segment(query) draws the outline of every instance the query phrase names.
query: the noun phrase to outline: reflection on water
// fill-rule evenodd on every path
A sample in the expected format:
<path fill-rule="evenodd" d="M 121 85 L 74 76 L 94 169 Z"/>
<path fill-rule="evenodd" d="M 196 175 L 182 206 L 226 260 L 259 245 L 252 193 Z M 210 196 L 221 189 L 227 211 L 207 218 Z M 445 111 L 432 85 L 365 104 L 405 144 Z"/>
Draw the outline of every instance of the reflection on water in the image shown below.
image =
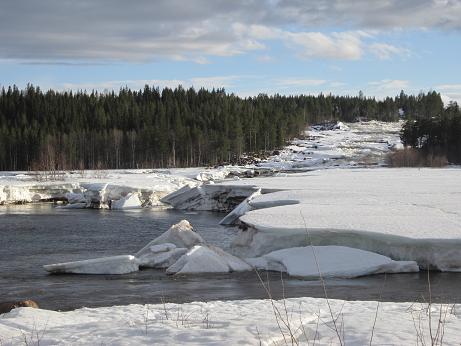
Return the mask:
<path fill-rule="evenodd" d="M 102 306 L 135 303 L 156 303 L 163 299 L 170 302 L 182 302 L 200 300 L 266 298 L 267 294 L 254 272 L 216 275 L 168 276 L 163 271 L 150 269 L 126 275 L 49 275 L 40 267 L 45 264 L 114 255 L 133 253 L 181 219 L 188 219 L 197 231 L 210 243 L 227 248 L 236 231 L 231 228 L 225 228 L 217 225 L 223 214 L 203 212 L 187 212 L 168 210 L 107 211 L 101 210 L 69 210 L 57 209 L 48 204 L 0 207 L 0 301 L 34 299 L 44 308 L 65 310 L 86 306 Z M 427 272 L 409 274 L 379 275 L 347 280 L 327 280 L 329 298 L 361 300 L 424 301 L 428 297 Z M 283 285 L 286 297 L 308 296 L 324 297 L 323 289 L 318 281 L 306 281 L 283 276 L 283 284 L 279 273 L 262 273 L 263 280 L 269 280 L 272 294 L 277 298 L 283 297 Z M 461 303 L 461 273 L 430 273 L 433 301 Z"/>

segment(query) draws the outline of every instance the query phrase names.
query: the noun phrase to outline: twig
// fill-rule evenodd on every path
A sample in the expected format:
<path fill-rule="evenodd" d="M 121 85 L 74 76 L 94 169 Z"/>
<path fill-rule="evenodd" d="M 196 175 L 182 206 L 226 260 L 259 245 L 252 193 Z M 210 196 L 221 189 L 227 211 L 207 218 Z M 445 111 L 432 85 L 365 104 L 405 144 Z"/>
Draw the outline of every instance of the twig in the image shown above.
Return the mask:
<path fill-rule="evenodd" d="M 334 327 L 340 346 L 343 346 L 344 343 L 341 337 L 341 335 L 338 329 L 329 300 L 327 292 L 326 286 L 318 261 L 315 250 L 315 248 L 312 243 L 312 241 L 307 225 L 306 221 L 303 215 L 301 210 L 300 209 L 300 214 L 304 224 L 305 229 L 307 236 L 308 243 L 312 250 L 315 263 L 319 274 L 319 278 L 322 286 L 329 311 Z"/>

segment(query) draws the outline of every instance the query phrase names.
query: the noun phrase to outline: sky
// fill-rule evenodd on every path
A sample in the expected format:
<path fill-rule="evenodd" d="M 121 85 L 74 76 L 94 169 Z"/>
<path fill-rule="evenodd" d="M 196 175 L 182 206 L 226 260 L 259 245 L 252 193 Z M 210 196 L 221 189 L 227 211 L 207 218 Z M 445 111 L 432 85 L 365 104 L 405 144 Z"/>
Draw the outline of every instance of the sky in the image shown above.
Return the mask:
<path fill-rule="evenodd" d="M 14 84 L 22 88 L 30 83 L 43 89 L 116 91 L 125 86 L 139 90 L 146 84 L 161 87 L 168 87 L 223 88 L 243 97 L 265 94 L 316 94 L 357 95 L 361 90 L 365 95 L 380 98 L 397 95 L 401 90 L 411 94 L 433 90 L 440 92 L 446 103 L 453 100 L 461 104 L 461 0 L 159 0 L 16 0 L 12 1 L 2 0 L 0 4 L 0 85 L 7 86 Z"/>

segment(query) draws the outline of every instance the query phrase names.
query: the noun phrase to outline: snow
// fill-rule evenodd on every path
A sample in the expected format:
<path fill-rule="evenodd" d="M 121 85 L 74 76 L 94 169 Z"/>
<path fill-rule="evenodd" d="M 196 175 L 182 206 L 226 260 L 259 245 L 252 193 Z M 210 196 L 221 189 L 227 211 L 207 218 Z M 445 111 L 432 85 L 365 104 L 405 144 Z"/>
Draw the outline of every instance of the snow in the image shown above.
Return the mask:
<path fill-rule="evenodd" d="M 373 274 L 384 273 L 415 272 L 419 271 L 418 265 L 413 261 L 394 261 L 388 257 L 366 251 L 340 246 L 308 246 L 284 249 L 275 251 L 258 258 L 254 258 L 246 259 L 246 261 L 259 269 L 278 271 L 282 271 L 287 273 L 292 276 L 312 278 L 322 276 L 322 277 L 349 278 Z"/>
<path fill-rule="evenodd" d="M 343 124 L 341 121 L 335 124 L 312 126 L 306 132 L 306 139 L 295 139 L 278 153 L 256 164 L 260 168 L 268 168 L 278 170 L 290 171 L 339 167 L 385 166 L 385 155 L 392 149 L 396 149 L 402 147 L 399 135 L 403 122 L 390 123 L 374 121 Z"/>
<path fill-rule="evenodd" d="M 227 253 L 216 247 L 209 245 L 196 245 L 169 267 L 166 272 L 169 274 L 187 274 L 210 273 L 224 273 L 238 271 L 247 271 L 252 269 L 247 263 L 240 259 Z"/>
<path fill-rule="evenodd" d="M 457 169 L 336 169 L 289 175 L 288 177 L 257 178 L 238 182 L 239 189 L 245 184 L 258 188 L 268 188 L 284 190 L 255 197 L 249 202 L 253 209 L 239 219 L 251 229 L 240 232 L 234 244 L 234 254 L 250 257 L 259 256 L 278 249 L 308 245 L 306 238 L 306 229 L 313 245 L 341 245 L 382 254 L 395 260 L 416 261 L 423 268 L 431 267 L 446 271 L 461 271 L 461 210 L 459 204 L 461 193 L 461 171 Z M 222 184 L 228 187 L 235 183 L 230 181 Z"/>
<path fill-rule="evenodd" d="M 115 256 L 71 262 L 46 265 L 43 266 L 46 271 L 53 273 L 62 273 L 85 274 L 125 274 L 137 271 L 139 270 L 139 265 L 135 257 L 130 255 L 121 255 L 119 256 Z"/>
<path fill-rule="evenodd" d="M 434 339 L 437 334 L 437 328 L 443 328 L 443 344 L 456 345 L 461 338 L 461 311 L 457 305 L 431 305 L 420 303 L 367 302 L 312 298 L 292 298 L 279 301 L 267 299 L 257 300 L 196 302 L 184 304 L 161 304 L 135 305 L 79 309 L 74 311 L 60 312 L 29 308 L 19 308 L 3 315 L 0 321 L 0 340 L 4 346 L 24 344 L 54 345 L 58 344 L 157 345 L 278 345 L 292 343 L 290 330 L 295 344 L 340 345 L 340 340 L 335 330 L 335 324 L 341 338 L 341 345 L 395 345 L 432 344 L 430 330 Z"/>

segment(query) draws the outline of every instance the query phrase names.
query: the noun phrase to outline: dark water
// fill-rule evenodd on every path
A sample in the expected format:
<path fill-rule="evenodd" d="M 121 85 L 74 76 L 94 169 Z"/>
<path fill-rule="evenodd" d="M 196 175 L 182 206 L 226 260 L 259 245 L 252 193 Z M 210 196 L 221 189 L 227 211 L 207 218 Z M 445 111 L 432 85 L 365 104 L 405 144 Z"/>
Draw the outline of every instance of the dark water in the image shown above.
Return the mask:
<path fill-rule="evenodd" d="M 185 302 L 197 300 L 210 300 L 267 298 L 267 294 L 255 272 L 216 275 L 168 276 L 163 271 L 151 269 L 125 275 L 48 275 L 41 266 L 46 264 L 122 254 L 133 253 L 181 219 L 188 219 L 205 239 L 211 243 L 227 248 L 236 230 L 217 226 L 223 215 L 209 212 L 191 213 L 169 210 L 165 211 L 151 210 L 128 211 L 68 210 L 57 209 L 48 204 L 23 206 L 0 207 L 0 302 L 27 299 L 36 300 L 42 308 L 66 310 L 87 306 L 92 307 L 134 303 Z M 328 297 L 353 300 L 420 301 L 428 300 L 427 272 L 411 274 L 378 275 L 346 280 L 330 280 L 326 282 Z M 305 281 L 284 276 L 282 281 L 279 273 L 261 273 L 262 281 L 269 281 L 271 294 L 274 298 L 307 296 L 324 297 L 323 286 L 317 281 Z M 461 303 L 461 273 L 446 273 L 430 272 L 432 301 Z"/>

